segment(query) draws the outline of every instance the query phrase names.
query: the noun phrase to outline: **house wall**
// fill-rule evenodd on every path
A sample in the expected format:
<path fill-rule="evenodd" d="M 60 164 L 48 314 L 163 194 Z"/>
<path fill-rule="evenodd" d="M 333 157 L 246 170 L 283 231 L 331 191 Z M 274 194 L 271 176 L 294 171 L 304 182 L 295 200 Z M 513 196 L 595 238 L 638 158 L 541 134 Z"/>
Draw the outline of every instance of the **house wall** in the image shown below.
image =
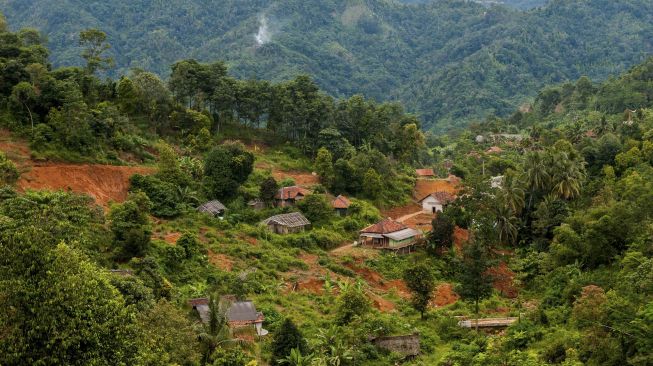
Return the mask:
<path fill-rule="evenodd" d="M 390 247 L 399 247 L 410 244 L 414 243 L 416 239 L 415 237 L 412 237 L 399 241 L 394 240 L 390 239 L 389 244 Z"/>
<path fill-rule="evenodd" d="M 337 215 L 342 217 L 347 216 L 347 209 L 337 208 L 336 207 L 335 211 Z"/>
<path fill-rule="evenodd" d="M 443 206 L 439 201 L 432 197 L 429 197 L 422 201 L 422 205 L 423 209 L 424 212 L 433 213 L 435 208 L 435 212 L 442 212 L 443 210 Z"/>

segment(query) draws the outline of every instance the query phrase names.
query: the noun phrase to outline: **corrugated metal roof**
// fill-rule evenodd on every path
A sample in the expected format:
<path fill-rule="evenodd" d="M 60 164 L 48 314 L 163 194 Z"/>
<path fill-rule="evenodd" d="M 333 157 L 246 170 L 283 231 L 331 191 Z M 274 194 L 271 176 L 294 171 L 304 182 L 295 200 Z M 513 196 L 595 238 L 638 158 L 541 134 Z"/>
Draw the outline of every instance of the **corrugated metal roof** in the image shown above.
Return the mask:
<path fill-rule="evenodd" d="M 393 240 L 399 241 L 402 240 L 421 235 L 421 232 L 418 231 L 411 228 L 407 228 L 400 231 L 395 232 L 383 235 Z"/>
<path fill-rule="evenodd" d="M 294 213 L 282 214 L 273 216 L 263 221 L 262 224 L 267 225 L 276 224 L 289 227 L 293 227 L 306 226 L 311 224 L 309 220 L 300 213 L 298 212 L 292 212 Z"/>
<path fill-rule="evenodd" d="M 227 312 L 227 317 L 229 321 L 255 321 L 258 319 L 259 315 L 252 301 L 240 301 L 232 303 L 230 307 Z"/>
<path fill-rule="evenodd" d="M 275 196 L 275 199 L 279 199 L 283 200 L 294 199 L 298 196 L 308 196 L 312 192 L 302 187 L 296 186 L 291 186 L 289 187 L 284 187 L 278 190 Z"/>
<path fill-rule="evenodd" d="M 226 206 L 224 206 L 221 202 L 217 200 L 213 200 L 205 203 L 197 208 L 198 212 L 212 213 L 210 214 L 216 215 L 226 210 Z"/>

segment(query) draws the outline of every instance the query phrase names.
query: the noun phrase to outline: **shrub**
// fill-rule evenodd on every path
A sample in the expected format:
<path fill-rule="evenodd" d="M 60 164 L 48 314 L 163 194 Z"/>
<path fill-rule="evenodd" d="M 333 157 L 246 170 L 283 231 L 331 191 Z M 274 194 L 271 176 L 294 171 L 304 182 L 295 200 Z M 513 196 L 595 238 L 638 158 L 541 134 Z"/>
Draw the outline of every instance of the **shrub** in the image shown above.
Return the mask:
<path fill-rule="evenodd" d="M 0 184 L 5 185 L 13 185 L 18 179 L 20 175 L 15 165 L 12 161 L 7 158 L 4 152 L 0 152 Z"/>
<path fill-rule="evenodd" d="M 151 211 L 153 215 L 158 217 L 169 218 L 177 216 L 181 213 L 181 206 L 177 200 L 177 188 L 171 183 L 163 181 L 154 176 L 145 176 L 137 174 L 130 178 L 130 192 L 141 191 L 145 193 L 152 203 L 152 207 Z"/>

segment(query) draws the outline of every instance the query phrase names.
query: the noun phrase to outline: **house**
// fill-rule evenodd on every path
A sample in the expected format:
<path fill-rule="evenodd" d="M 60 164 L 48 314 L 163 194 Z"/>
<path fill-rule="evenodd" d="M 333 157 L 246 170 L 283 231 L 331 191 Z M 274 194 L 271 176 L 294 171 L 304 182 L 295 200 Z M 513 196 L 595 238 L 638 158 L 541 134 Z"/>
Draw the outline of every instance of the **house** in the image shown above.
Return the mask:
<path fill-rule="evenodd" d="M 262 210 L 266 208 L 266 206 L 265 202 L 260 199 L 257 198 L 257 199 L 250 200 L 247 204 L 249 208 L 258 211 Z"/>
<path fill-rule="evenodd" d="M 262 328 L 263 323 L 265 319 L 263 313 L 257 311 L 253 302 L 249 300 L 243 301 L 237 301 L 230 296 L 221 297 L 220 304 L 227 304 L 226 316 L 229 327 L 234 328 L 241 328 L 253 325 L 258 335 L 262 336 L 268 334 L 268 331 Z M 198 313 L 201 321 L 205 324 L 210 323 L 210 313 L 209 298 L 197 298 L 188 300 L 188 304 Z"/>
<path fill-rule="evenodd" d="M 280 207 L 294 206 L 297 202 L 305 198 L 306 196 L 311 194 L 311 191 L 301 187 L 297 186 L 291 186 L 289 187 L 284 187 L 278 190 L 275 196 L 275 201 L 277 206 Z"/>
<path fill-rule="evenodd" d="M 339 195 L 332 202 L 332 206 L 334 209 L 337 215 L 342 216 L 347 216 L 348 212 L 348 209 L 351 203 L 349 199 L 345 196 Z"/>
<path fill-rule="evenodd" d="M 267 226 L 272 232 L 279 234 L 285 234 L 302 232 L 311 225 L 310 221 L 299 212 L 294 212 L 292 213 L 275 215 L 263 221 L 262 224 Z"/>
<path fill-rule="evenodd" d="M 416 174 L 418 179 L 419 178 L 424 179 L 435 178 L 435 174 L 433 169 L 416 169 Z"/>
<path fill-rule="evenodd" d="M 387 218 L 360 231 L 360 243 L 364 246 L 370 246 L 377 249 L 391 250 L 399 252 L 410 252 L 413 247 L 418 244 L 419 240 L 422 236 L 422 232 L 408 227 L 400 222 Z"/>
<path fill-rule="evenodd" d="M 258 312 L 253 302 L 249 300 L 237 301 L 231 303 L 226 313 L 228 323 L 231 328 L 242 328 L 250 326 L 254 326 L 256 330 L 257 335 L 262 336 L 267 335 L 268 331 L 262 328 L 263 323 L 265 319 L 262 312 Z"/>
<path fill-rule="evenodd" d="M 208 324 L 210 319 L 210 315 L 209 300 L 208 298 L 197 298 L 188 300 L 188 304 L 197 312 L 200 318 L 203 323 Z"/>
<path fill-rule="evenodd" d="M 423 211 L 434 214 L 437 212 L 442 212 L 444 207 L 451 202 L 455 200 L 455 196 L 447 192 L 442 191 L 438 191 L 430 194 L 418 201 L 423 206 Z"/>
<path fill-rule="evenodd" d="M 214 217 L 218 217 L 223 218 L 226 208 L 220 201 L 216 200 L 211 201 L 207 202 L 197 208 L 199 212 L 207 213 L 213 215 Z"/>

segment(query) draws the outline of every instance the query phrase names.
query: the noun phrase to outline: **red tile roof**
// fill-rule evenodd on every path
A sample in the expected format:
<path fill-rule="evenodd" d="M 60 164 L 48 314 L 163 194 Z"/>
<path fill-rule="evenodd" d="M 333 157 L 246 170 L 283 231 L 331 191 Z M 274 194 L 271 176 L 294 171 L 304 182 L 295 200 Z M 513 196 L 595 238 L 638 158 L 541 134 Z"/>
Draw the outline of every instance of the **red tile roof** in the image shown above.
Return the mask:
<path fill-rule="evenodd" d="M 345 196 L 339 195 L 332 202 L 332 206 L 337 209 L 345 209 L 349 207 L 351 203 L 349 199 Z"/>
<path fill-rule="evenodd" d="M 416 169 L 416 172 L 417 176 L 426 177 L 430 177 L 435 176 L 433 169 Z"/>
<path fill-rule="evenodd" d="M 442 191 L 438 191 L 430 194 L 423 198 L 418 202 L 423 202 L 426 198 L 431 197 L 435 198 L 438 202 L 445 204 L 449 203 L 455 200 L 455 196 L 447 192 Z"/>
<path fill-rule="evenodd" d="M 276 199 L 287 200 L 291 199 L 295 199 L 298 195 L 307 196 L 312 192 L 302 187 L 296 186 L 291 186 L 289 187 L 284 187 L 278 190 L 275 196 Z"/>
<path fill-rule="evenodd" d="M 387 218 L 360 231 L 365 233 L 386 234 L 396 232 L 407 228 L 407 226 L 390 218 Z"/>

